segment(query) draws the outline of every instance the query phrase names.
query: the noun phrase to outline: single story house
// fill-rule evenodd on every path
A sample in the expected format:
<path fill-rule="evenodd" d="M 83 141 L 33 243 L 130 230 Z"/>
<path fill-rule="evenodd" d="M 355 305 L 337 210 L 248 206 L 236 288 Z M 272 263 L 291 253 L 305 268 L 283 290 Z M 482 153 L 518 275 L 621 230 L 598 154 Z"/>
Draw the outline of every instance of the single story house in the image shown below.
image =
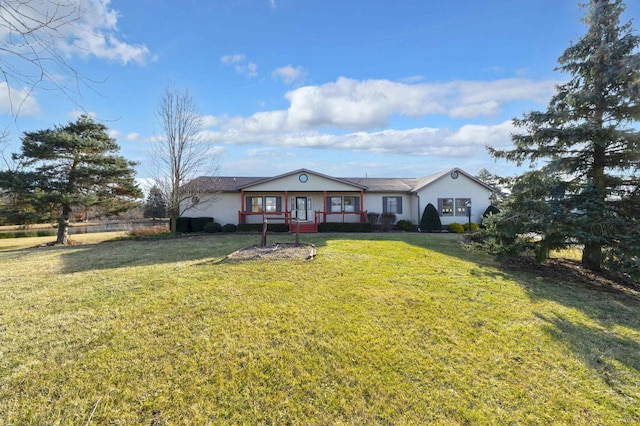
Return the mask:
<path fill-rule="evenodd" d="M 182 213 L 183 217 L 213 217 L 216 222 L 224 224 L 264 223 L 302 223 L 301 232 L 315 232 L 320 222 L 366 222 L 368 213 L 394 213 L 397 220 L 410 220 L 414 225 L 418 225 L 425 207 L 430 203 L 437 207 L 443 225 L 456 222 L 465 224 L 468 220 L 468 205 L 470 204 L 471 222 L 479 223 L 482 215 L 491 202 L 493 188 L 459 168 L 449 170 L 420 178 L 402 178 L 334 177 L 306 169 L 301 169 L 271 177 L 198 177 L 187 184 L 205 194 L 193 199 L 193 205 Z M 208 190 L 212 195 L 205 195 Z"/>

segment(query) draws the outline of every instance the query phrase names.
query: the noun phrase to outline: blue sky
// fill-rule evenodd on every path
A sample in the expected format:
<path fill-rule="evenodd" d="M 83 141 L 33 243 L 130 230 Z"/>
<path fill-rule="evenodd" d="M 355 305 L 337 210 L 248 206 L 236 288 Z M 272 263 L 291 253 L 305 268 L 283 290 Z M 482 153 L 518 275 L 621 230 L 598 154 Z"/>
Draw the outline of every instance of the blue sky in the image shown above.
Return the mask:
<path fill-rule="evenodd" d="M 495 161 L 486 154 L 485 145 L 504 147 L 510 146 L 511 119 L 531 110 L 544 109 L 556 85 L 568 77 L 554 71 L 560 53 L 586 31 L 580 19 L 584 12 L 574 0 L 453 0 L 449 1 L 293 0 L 85 0 L 83 17 L 61 32 L 68 39 L 59 41 L 61 54 L 83 75 L 96 82 L 84 87 L 76 101 L 37 87 L 15 117 L 3 82 L 0 93 L 0 124 L 11 129 L 9 152 L 18 150 L 20 132 L 47 128 L 73 120 L 82 109 L 105 123 L 122 148 L 120 154 L 139 162 L 138 177 L 151 176 L 149 150 L 159 128 L 154 113 L 166 85 L 187 88 L 198 104 L 205 124 L 203 135 L 220 159 L 220 175 L 271 176 L 302 168 L 342 177 L 419 177 L 458 166 L 475 175 L 483 167 L 502 176 L 516 172 L 514 165 Z M 640 12 L 640 1 L 627 1 L 626 20 Z M 9 80 L 14 106 L 19 103 L 20 87 Z"/>

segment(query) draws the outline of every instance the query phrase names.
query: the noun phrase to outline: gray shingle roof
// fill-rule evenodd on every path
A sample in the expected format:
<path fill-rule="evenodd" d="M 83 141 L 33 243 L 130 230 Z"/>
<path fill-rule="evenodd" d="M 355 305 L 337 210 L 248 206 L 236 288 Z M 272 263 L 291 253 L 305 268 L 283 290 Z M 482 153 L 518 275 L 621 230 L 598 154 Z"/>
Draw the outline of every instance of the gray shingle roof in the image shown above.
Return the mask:
<path fill-rule="evenodd" d="M 312 173 L 332 179 L 352 184 L 361 187 L 367 191 L 372 192 L 415 192 L 424 187 L 447 175 L 453 171 L 457 171 L 474 180 L 489 189 L 493 189 L 491 187 L 460 169 L 456 168 L 454 169 L 419 178 L 348 178 L 332 177 L 304 169 L 296 170 L 296 171 L 273 177 L 242 177 L 238 176 L 218 177 L 201 176 L 186 184 L 185 187 L 194 187 L 208 189 L 215 191 L 230 192 L 237 192 L 244 188 L 248 187 L 259 182 L 272 180 L 303 171 L 304 172 Z"/>

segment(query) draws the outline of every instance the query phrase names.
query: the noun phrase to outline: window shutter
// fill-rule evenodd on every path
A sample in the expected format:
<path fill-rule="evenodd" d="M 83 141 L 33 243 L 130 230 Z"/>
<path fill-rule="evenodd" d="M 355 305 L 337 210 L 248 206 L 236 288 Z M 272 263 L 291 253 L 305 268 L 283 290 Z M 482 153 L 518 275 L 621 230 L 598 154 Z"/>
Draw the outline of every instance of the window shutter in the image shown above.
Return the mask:
<path fill-rule="evenodd" d="M 402 214 L 403 210 L 402 205 L 402 197 L 397 197 L 398 204 L 396 205 L 398 206 L 397 209 L 398 211 L 395 213 Z"/>
<path fill-rule="evenodd" d="M 387 213 L 387 207 L 388 197 L 383 197 L 383 207 L 382 211 L 384 213 L 382 214 Z"/>
<path fill-rule="evenodd" d="M 354 197 L 354 211 L 359 212 L 361 211 L 360 198 L 361 197 Z"/>
<path fill-rule="evenodd" d="M 439 216 L 443 216 L 442 212 L 443 204 L 443 200 L 444 199 L 440 198 L 438 200 L 438 210 Z"/>
<path fill-rule="evenodd" d="M 246 197 L 245 201 L 246 203 L 245 207 L 245 211 L 249 211 L 248 212 L 252 211 L 252 203 L 253 197 Z"/>
<path fill-rule="evenodd" d="M 332 197 L 326 197 L 326 204 L 325 211 L 327 212 L 331 212 L 331 209 Z"/>
<path fill-rule="evenodd" d="M 281 212 L 282 210 L 282 198 L 280 197 L 276 197 L 276 210 L 277 212 Z"/>

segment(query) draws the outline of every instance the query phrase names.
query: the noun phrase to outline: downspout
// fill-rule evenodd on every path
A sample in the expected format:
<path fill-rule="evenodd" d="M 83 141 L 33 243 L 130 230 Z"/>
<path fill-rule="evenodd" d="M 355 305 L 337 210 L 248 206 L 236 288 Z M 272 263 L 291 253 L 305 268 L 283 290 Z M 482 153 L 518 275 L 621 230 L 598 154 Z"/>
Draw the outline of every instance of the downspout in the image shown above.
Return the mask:
<path fill-rule="evenodd" d="M 245 195 L 244 190 L 241 190 L 241 205 L 239 213 L 240 217 L 240 219 L 239 223 L 244 224 L 245 222 L 245 215 L 241 213 L 244 212 L 245 199 Z"/>

